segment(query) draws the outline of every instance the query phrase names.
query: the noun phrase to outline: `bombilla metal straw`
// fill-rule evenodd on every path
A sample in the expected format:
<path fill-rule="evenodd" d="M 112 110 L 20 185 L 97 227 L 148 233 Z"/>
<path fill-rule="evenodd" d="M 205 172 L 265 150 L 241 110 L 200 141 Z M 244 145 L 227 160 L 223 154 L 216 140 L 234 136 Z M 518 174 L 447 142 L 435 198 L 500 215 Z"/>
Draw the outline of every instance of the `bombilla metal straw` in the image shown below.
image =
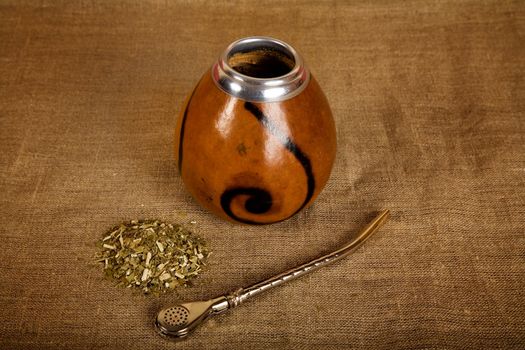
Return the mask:
<path fill-rule="evenodd" d="M 161 335 L 176 339 L 181 339 L 185 337 L 206 319 L 211 316 L 222 313 L 229 309 L 237 306 L 249 298 L 271 288 L 279 285 L 313 271 L 345 257 L 355 250 L 367 240 L 372 234 L 376 232 L 389 216 L 389 210 L 384 210 L 363 229 L 360 234 L 347 244 L 339 249 L 335 251 L 289 270 L 265 280 L 254 284 L 248 287 L 240 289 L 232 293 L 206 301 L 189 302 L 163 309 L 158 313 L 155 323 L 157 330 Z"/>

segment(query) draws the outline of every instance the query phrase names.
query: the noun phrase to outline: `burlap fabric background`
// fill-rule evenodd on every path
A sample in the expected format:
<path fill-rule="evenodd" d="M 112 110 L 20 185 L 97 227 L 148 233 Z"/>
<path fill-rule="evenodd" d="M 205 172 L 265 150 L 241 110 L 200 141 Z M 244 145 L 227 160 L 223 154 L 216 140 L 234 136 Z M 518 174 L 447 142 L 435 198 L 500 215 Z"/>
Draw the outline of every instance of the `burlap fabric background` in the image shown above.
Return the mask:
<path fill-rule="evenodd" d="M 456 1 L 248 2 L 125 1 L 29 2 L 0 1 L 0 236 L 0 347 L 4 349 L 148 349 L 176 349 L 515 348 L 525 348 L 525 124 L 524 63 L 525 7 L 522 1 Z M 240 226 L 221 221 L 198 206 L 182 185 L 171 154 L 175 118 L 187 93 L 228 43 L 245 35 L 271 35 L 293 44 L 303 55 L 331 102 L 338 130 L 338 154 L 331 180 L 312 208 L 283 223 L 262 227 Z M 192 287 L 159 299 L 120 289 L 103 279 L 101 267 L 92 263 L 96 239 L 110 226 L 127 219 L 148 217 L 180 222 L 196 221 L 196 230 L 210 241 L 214 251 L 208 270 Z M 392 218 L 379 234 L 348 259 L 261 296 L 226 315 L 215 318 L 183 343 L 170 343 L 155 334 L 151 321 L 159 308 L 181 300 L 209 298 L 256 281 L 340 246 L 382 207 L 392 209 Z"/>

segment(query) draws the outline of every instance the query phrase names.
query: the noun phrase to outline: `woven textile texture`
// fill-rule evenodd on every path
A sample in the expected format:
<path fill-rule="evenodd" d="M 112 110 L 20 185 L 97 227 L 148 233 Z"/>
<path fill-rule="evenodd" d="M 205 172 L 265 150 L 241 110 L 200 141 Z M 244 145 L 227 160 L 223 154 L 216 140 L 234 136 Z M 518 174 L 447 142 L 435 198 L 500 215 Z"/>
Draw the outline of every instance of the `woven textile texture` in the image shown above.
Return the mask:
<path fill-rule="evenodd" d="M 525 55 L 525 3 L 521 1 L 170 1 L 0 1 L 0 349 L 382 349 L 413 348 L 448 349 L 525 349 Z M 200 207 L 184 189 L 173 158 L 173 133 L 178 112 L 195 83 L 230 42 L 249 35 L 273 36 L 291 44 L 300 52 L 330 101 L 337 127 L 338 153 L 329 183 L 311 208 L 280 224 L 256 227 L 226 223 Z M 110 226 L 133 218 L 154 218 L 190 224 L 214 249 L 207 269 L 191 287 L 160 297 L 146 296 L 128 289 L 118 289 L 103 277 L 102 267 L 93 262 L 96 241 Z M 175 344 L 156 335 L 152 321 L 159 308 L 184 300 L 207 299 L 250 284 L 341 246 L 383 207 L 392 210 L 391 220 L 370 241 L 348 258 L 260 296 L 208 322 L 185 341 Z"/>

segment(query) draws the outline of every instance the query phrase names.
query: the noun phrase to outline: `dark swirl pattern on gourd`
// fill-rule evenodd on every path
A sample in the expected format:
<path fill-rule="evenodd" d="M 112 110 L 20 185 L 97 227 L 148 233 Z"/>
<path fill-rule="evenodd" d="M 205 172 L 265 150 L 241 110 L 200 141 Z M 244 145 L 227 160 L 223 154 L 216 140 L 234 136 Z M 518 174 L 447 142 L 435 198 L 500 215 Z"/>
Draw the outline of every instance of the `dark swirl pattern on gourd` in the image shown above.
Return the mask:
<path fill-rule="evenodd" d="M 202 77 L 201 79 L 197 84 L 189 97 L 182 117 L 181 124 L 180 134 L 179 138 L 178 159 L 178 166 L 179 172 L 182 176 L 182 170 L 183 150 L 183 145 L 185 130 L 185 126 L 187 118 L 188 111 L 190 106 L 190 104 L 196 91 L 202 80 Z"/>
<path fill-rule="evenodd" d="M 304 200 L 302 204 L 291 216 L 295 214 L 305 207 L 312 197 L 315 189 L 315 179 L 313 174 L 311 162 L 307 155 L 290 138 L 274 125 L 264 113 L 254 104 L 250 102 L 244 102 L 245 109 L 251 113 L 272 136 L 276 137 L 285 148 L 294 155 L 304 169 L 307 181 L 307 192 Z M 239 195 L 246 195 L 249 197 L 246 201 L 244 207 L 249 213 L 256 214 L 263 214 L 269 211 L 272 206 L 272 196 L 267 190 L 255 187 L 235 187 L 226 190 L 221 196 L 221 207 L 228 216 L 240 222 L 251 224 L 265 224 L 263 223 L 241 218 L 234 214 L 231 209 L 231 203 L 234 198 Z"/>
<path fill-rule="evenodd" d="M 254 187 L 236 187 L 227 190 L 222 194 L 220 200 L 221 202 L 221 206 L 226 214 L 237 221 L 249 224 L 264 224 L 256 221 L 241 218 L 234 214 L 231 209 L 231 203 L 234 198 L 240 195 L 244 195 L 248 196 L 243 207 L 250 213 L 255 214 L 263 214 L 269 211 L 272 205 L 272 198 L 270 193 L 266 190 Z"/>

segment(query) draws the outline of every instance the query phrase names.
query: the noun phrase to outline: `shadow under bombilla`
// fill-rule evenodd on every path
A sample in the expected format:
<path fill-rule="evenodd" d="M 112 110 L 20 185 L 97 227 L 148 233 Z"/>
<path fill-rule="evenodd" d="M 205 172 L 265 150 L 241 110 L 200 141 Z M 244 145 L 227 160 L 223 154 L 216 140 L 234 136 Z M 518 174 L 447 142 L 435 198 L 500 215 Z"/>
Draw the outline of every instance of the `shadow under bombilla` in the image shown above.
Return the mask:
<path fill-rule="evenodd" d="M 340 259 L 348 255 L 361 245 L 368 238 L 385 222 L 389 214 L 389 210 L 384 210 L 363 229 L 360 234 L 347 244 L 339 249 L 326 255 L 265 280 L 252 285 L 246 288 L 242 288 L 230 294 L 222 296 L 206 301 L 198 301 L 185 303 L 163 309 L 158 313 L 155 323 L 157 331 L 162 335 L 175 339 L 180 339 L 184 338 L 192 331 L 209 317 L 218 314 L 222 313 L 229 309 L 237 306 L 247 299 L 264 291 L 306 274 Z"/>

